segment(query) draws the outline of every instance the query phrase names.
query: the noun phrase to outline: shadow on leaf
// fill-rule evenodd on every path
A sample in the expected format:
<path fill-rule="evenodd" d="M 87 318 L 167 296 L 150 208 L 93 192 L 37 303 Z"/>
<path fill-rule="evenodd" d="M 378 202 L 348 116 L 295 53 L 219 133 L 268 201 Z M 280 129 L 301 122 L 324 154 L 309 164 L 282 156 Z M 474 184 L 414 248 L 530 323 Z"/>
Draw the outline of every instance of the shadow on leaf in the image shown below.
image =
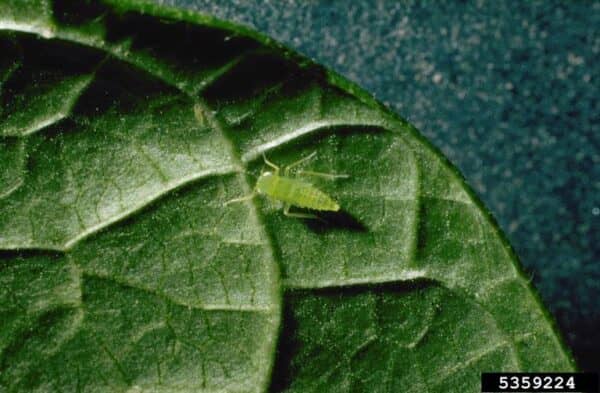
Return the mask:
<path fill-rule="evenodd" d="M 352 232 L 367 232 L 368 228 L 356 218 L 347 212 L 341 210 L 337 212 L 324 211 L 315 213 L 318 219 L 306 219 L 305 221 L 308 228 L 312 231 L 317 233 L 321 233 L 333 230 L 344 230 Z"/>

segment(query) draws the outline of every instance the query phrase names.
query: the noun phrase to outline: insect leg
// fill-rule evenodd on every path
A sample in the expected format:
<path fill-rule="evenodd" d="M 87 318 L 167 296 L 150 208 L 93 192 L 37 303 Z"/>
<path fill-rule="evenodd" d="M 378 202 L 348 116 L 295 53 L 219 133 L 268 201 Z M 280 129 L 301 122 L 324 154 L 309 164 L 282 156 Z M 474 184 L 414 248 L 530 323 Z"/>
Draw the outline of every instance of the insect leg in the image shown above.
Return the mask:
<path fill-rule="evenodd" d="M 266 155 L 263 152 L 263 159 L 266 164 L 274 169 L 276 174 L 279 173 L 280 168 L 276 165 L 267 159 Z"/>
<path fill-rule="evenodd" d="M 246 196 L 232 199 L 228 201 L 223 203 L 223 206 L 226 206 L 230 204 L 235 203 L 241 202 L 252 199 L 256 194 L 256 193 L 254 190 L 252 193 Z"/>
<path fill-rule="evenodd" d="M 284 168 L 284 175 L 286 175 L 288 174 L 290 169 L 303 163 L 315 157 L 317 153 L 317 151 L 313 151 L 312 153 L 305 157 L 285 167 Z"/>
<path fill-rule="evenodd" d="M 301 170 L 297 172 L 300 175 L 307 175 L 325 178 L 329 180 L 334 180 L 340 178 L 349 178 L 350 176 L 346 174 L 334 174 L 318 172 Z"/>
<path fill-rule="evenodd" d="M 317 216 L 313 214 L 305 213 L 293 213 L 289 211 L 291 206 L 289 204 L 285 204 L 284 206 L 284 210 L 283 212 L 285 216 L 289 217 L 302 218 L 307 218 L 323 220 Z"/>

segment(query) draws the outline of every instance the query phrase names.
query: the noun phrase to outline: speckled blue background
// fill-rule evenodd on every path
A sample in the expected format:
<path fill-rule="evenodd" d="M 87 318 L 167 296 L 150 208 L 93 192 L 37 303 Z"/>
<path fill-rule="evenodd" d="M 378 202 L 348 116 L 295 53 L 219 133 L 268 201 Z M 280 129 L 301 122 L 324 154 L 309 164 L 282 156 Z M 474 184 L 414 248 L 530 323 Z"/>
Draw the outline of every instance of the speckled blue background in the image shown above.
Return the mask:
<path fill-rule="evenodd" d="M 554 315 L 580 366 L 589 370 L 600 370 L 600 149 L 599 104 L 600 1 L 486 1 L 282 0 L 276 1 L 242 0 L 156 0 L 194 9 L 251 26 L 325 65 L 356 82 L 415 125 L 456 164 L 501 225 Z"/>

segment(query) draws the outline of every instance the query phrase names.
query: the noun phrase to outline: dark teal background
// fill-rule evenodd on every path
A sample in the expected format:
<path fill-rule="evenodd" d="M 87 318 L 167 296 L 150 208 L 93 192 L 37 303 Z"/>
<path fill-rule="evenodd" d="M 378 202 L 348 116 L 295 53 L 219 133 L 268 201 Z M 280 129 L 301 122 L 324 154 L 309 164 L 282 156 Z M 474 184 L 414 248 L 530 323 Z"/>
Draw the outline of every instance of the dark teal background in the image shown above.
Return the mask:
<path fill-rule="evenodd" d="M 277 1 L 241 0 L 168 0 L 161 2 L 198 10 L 251 26 L 342 74 L 363 87 L 415 125 L 456 164 L 501 225 L 558 323 L 580 366 L 588 370 L 600 370 L 600 130 L 599 123 L 600 1 L 487 1 L 281 0 Z"/>

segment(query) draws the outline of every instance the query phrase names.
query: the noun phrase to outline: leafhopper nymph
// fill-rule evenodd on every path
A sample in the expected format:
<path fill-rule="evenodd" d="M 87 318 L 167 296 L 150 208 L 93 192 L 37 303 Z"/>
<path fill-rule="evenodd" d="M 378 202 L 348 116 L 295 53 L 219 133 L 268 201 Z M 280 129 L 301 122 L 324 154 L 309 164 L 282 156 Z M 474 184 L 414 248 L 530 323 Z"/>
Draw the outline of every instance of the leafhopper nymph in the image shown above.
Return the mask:
<path fill-rule="evenodd" d="M 309 182 L 299 179 L 298 176 L 316 176 L 332 180 L 339 178 L 347 178 L 349 175 L 339 174 L 333 174 L 302 170 L 292 171 L 293 168 L 315 157 L 316 151 L 309 155 L 287 166 L 281 168 L 268 160 L 263 153 L 263 157 L 265 164 L 272 168 L 272 171 L 263 171 L 258 178 L 251 194 L 247 196 L 233 199 L 223 205 L 248 200 L 259 194 L 268 196 L 272 199 L 280 201 L 284 203 L 284 215 L 292 217 L 303 218 L 320 218 L 313 214 L 290 212 L 290 207 L 295 206 L 308 209 L 320 211 L 330 211 L 337 212 L 340 208 L 339 204 L 332 198 L 324 192 L 320 190 Z"/>

